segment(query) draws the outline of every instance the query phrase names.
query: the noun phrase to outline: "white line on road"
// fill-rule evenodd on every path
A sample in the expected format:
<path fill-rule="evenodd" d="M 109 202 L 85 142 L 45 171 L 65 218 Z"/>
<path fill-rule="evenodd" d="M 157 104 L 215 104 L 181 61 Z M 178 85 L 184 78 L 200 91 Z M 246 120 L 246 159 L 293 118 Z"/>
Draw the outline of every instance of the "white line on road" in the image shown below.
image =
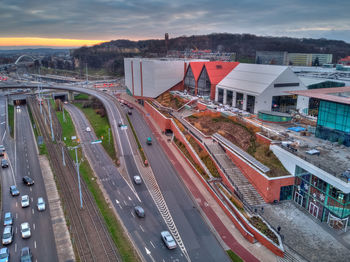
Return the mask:
<path fill-rule="evenodd" d="M 16 226 L 15 232 L 17 235 L 18 228 Z"/>
<path fill-rule="evenodd" d="M 127 203 L 124 199 L 123 201 L 126 206 L 127 204 Z"/>
<path fill-rule="evenodd" d="M 17 252 L 17 243 L 15 243 L 15 252 Z"/>
<path fill-rule="evenodd" d="M 34 209 L 32 207 L 32 214 L 34 214 Z"/>
<path fill-rule="evenodd" d="M 18 204 L 16 201 L 16 206 L 17 208 Z"/>
<path fill-rule="evenodd" d="M 131 202 L 132 200 L 130 196 L 129 195 L 128 198 Z"/>
<path fill-rule="evenodd" d="M 16 213 L 16 220 L 18 217 L 18 213 Z"/>
<path fill-rule="evenodd" d="M 36 250 L 36 241 L 34 241 L 34 247 Z"/>
<path fill-rule="evenodd" d="M 134 217 L 135 217 L 134 213 L 132 212 L 134 211 L 131 211 L 131 215 Z"/>
<path fill-rule="evenodd" d="M 150 243 L 151 244 L 154 249 L 155 247 L 154 245 L 151 240 Z"/>
<path fill-rule="evenodd" d="M 30 186 L 30 190 L 32 193 L 32 188 Z"/>
<path fill-rule="evenodd" d="M 144 232 L 145 232 L 142 226 L 140 225 L 139 224 L 140 229 Z"/>
<path fill-rule="evenodd" d="M 33 228 L 35 231 L 35 223 L 33 223 Z"/>
<path fill-rule="evenodd" d="M 6 134 L 6 129 L 4 133 L 1 141 L 3 142 L 4 138 Z"/>
<path fill-rule="evenodd" d="M 33 202 L 33 197 L 31 197 L 31 201 Z"/>
<path fill-rule="evenodd" d="M 116 202 L 118 204 L 121 209 L 123 209 L 122 206 L 121 206 L 119 201 L 117 199 Z"/>

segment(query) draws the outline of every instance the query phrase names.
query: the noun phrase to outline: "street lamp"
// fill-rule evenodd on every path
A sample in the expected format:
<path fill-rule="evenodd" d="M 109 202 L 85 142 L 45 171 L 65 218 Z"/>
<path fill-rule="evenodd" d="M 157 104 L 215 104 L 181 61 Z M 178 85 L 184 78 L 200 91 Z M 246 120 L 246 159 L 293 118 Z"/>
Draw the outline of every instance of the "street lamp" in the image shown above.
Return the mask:
<path fill-rule="evenodd" d="M 89 142 L 86 143 L 82 143 L 76 146 L 72 147 L 68 147 L 69 150 L 75 150 L 76 164 L 75 162 L 76 168 L 78 179 L 78 184 L 80 200 L 80 207 L 83 208 L 82 195 L 81 188 L 80 175 L 79 168 L 80 164 L 78 160 L 78 156 L 77 151 L 78 148 L 82 147 L 83 144 L 97 144 L 102 143 L 102 140 L 97 140 Z"/>

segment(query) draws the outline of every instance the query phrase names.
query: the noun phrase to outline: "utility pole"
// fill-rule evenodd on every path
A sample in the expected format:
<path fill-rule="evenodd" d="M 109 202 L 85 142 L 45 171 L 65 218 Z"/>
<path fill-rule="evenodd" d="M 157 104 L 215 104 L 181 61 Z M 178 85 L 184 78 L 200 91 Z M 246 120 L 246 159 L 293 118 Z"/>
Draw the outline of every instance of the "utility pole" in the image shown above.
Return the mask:
<path fill-rule="evenodd" d="M 53 141 L 55 140 L 54 135 L 52 123 L 52 119 L 49 101 L 49 99 L 47 100 L 49 111 L 49 115 L 50 125 L 52 140 Z"/>

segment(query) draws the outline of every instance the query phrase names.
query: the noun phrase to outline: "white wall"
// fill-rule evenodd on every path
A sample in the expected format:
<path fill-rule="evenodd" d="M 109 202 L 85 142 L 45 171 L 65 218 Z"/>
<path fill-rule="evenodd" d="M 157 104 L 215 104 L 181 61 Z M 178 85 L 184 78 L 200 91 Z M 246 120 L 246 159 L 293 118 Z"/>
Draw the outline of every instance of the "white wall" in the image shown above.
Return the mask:
<path fill-rule="evenodd" d="M 125 84 L 130 91 L 131 93 L 132 91 L 132 81 L 131 64 L 131 59 L 129 58 L 125 58 L 124 60 L 124 64 L 125 80 Z"/>

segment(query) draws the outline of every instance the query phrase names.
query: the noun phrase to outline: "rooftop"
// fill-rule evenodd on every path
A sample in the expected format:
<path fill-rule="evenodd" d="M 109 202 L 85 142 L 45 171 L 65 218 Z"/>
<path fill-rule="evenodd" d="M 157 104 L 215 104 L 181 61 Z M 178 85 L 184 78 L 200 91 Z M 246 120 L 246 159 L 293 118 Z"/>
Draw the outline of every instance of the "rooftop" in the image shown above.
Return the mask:
<path fill-rule="evenodd" d="M 323 100 L 340 103 L 345 104 L 349 104 L 350 106 L 350 86 L 344 86 L 346 87 L 330 88 L 314 89 L 310 90 L 290 91 L 288 93 L 309 97 L 316 98 Z"/>

